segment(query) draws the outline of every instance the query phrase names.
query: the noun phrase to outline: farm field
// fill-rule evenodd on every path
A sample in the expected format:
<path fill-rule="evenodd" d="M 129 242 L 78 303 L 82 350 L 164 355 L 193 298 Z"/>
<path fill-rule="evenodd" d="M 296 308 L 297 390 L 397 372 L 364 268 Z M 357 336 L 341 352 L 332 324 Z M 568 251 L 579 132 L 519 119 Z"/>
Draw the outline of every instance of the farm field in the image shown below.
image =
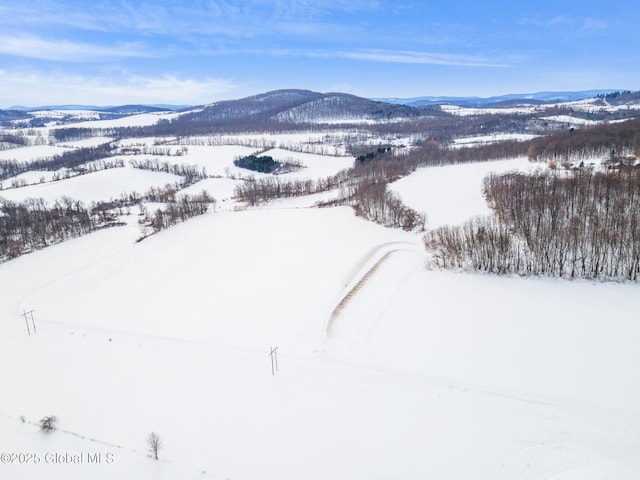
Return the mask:
<path fill-rule="evenodd" d="M 0 264 L 0 361 L 3 367 L 3 392 L 0 403 L 0 452 L 32 452 L 39 464 L 1 464 L 0 471 L 7 478 L 232 478 L 447 478 L 591 480 L 604 478 L 635 479 L 640 471 L 640 386 L 634 377 L 640 329 L 632 314 L 637 303 L 637 285 L 507 277 L 429 270 L 420 233 L 385 228 L 357 217 L 349 207 L 317 208 L 306 198 L 282 199 L 257 208 L 235 208 L 232 186 L 239 180 L 225 176 L 192 184 L 193 191 L 218 185 L 227 205 L 136 242 L 140 235 L 135 209 L 121 217 L 127 225 L 99 231 Z M 487 172 L 533 168 L 523 159 L 420 169 L 390 186 L 409 206 L 428 213 L 428 229 L 488 212 L 481 195 L 481 180 Z M 63 193 L 90 201 L 176 180 L 171 175 L 126 167 L 2 191 L 7 197 L 46 188 L 49 202 Z M 311 174 L 324 175 L 344 166 L 340 157 L 301 155 Z M 231 169 L 236 147 L 211 146 L 218 170 Z M 154 430 L 163 441 L 158 463 L 148 458 L 146 436 Z M 205 150 L 190 147 L 186 162 L 212 168 Z M 45 415 L 58 416 L 58 430 L 48 434 L 38 432 L 37 422 Z M 65 455 L 90 455 L 103 463 L 74 462 Z M 273 373 L 270 352 L 278 346 L 278 370 Z M 272 150 L 275 157 L 295 156 L 294 151 Z M 45 460 L 51 453 L 64 455 L 58 463 Z M 119 173 L 127 173 L 125 184 L 116 182 Z"/>

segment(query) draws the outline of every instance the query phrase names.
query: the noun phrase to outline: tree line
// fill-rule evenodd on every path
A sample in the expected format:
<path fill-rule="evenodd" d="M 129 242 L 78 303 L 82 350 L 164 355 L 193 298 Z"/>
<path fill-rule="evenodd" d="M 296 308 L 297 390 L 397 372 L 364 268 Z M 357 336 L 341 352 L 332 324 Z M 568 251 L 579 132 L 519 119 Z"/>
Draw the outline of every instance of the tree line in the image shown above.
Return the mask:
<path fill-rule="evenodd" d="M 68 151 L 48 159 L 38 159 L 27 162 L 14 160 L 0 160 L 0 181 L 30 171 L 52 171 L 66 169 L 79 172 L 83 172 L 83 168 L 91 169 L 85 165 L 95 162 L 103 161 L 110 162 L 108 159 L 114 155 L 114 147 L 111 143 L 92 147 L 88 147 L 80 148 Z"/>
<path fill-rule="evenodd" d="M 237 200 L 253 206 L 275 199 L 314 194 L 339 189 L 338 196 L 326 204 L 337 205 L 350 205 L 358 215 L 386 226 L 411 230 L 424 227 L 426 223 L 426 216 L 404 205 L 398 195 L 388 190 L 388 184 L 414 171 L 418 165 L 404 156 L 394 157 L 390 150 L 381 151 L 365 162 L 356 162 L 355 167 L 339 172 L 335 175 L 316 180 L 275 177 L 267 177 L 256 179 L 251 177 L 235 187 L 234 194 Z"/>
<path fill-rule="evenodd" d="M 527 155 L 531 161 L 543 161 L 548 162 L 553 161 L 559 164 L 570 161 L 596 157 L 618 157 L 626 155 L 640 155 L 640 118 L 619 123 L 612 123 L 578 129 L 570 129 L 563 132 L 531 140 L 527 149 Z"/>
<path fill-rule="evenodd" d="M 95 203 L 88 207 L 83 202 L 64 197 L 50 206 L 42 199 L 30 199 L 21 203 L 15 203 L 4 199 L 0 200 L 0 261 L 4 261 L 18 256 L 29 251 L 38 249 L 95 231 L 96 229 L 117 225 L 117 216 L 109 214 L 104 208 L 102 204 Z"/>
<path fill-rule="evenodd" d="M 141 226 L 142 235 L 138 240 L 139 242 L 150 235 L 199 215 L 206 213 L 210 204 L 215 203 L 215 200 L 205 190 L 199 194 L 193 195 L 184 194 L 167 203 L 164 209 L 157 209 L 152 213 L 148 212 L 141 203 L 141 210 L 142 218 L 138 221 Z"/>
<path fill-rule="evenodd" d="M 128 161 L 132 167 L 145 170 L 168 173 L 182 177 L 181 187 L 184 188 L 204 179 L 208 178 L 208 176 L 205 168 L 197 165 L 181 164 L 172 164 L 168 162 L 155 159 L 147 159 L 141 160 L 136 159 Z"/>
<path fill-rule="evenodd" d="M 143 233 L 142 238 L 198 215 L 204 214 L 215 201 L 206 191 L 196 195 L 176 195 L 177 191 L 174 186 L 168 185 L 164 188 L 153 188 L 144 194 L 123 194 L 121 198 L 104 202 L 93 202 L 88 206 L 81 201 L 64 196 L 50 205 L 43 198 L 31 199 L 18 203 L 0 198 L 0 262 L 15 258 L 23 254 L 90 233 L 102 228 L 123 225 L 118 219 L 125 209 L 129 214 L 129 207 L 139 205 L 141 209 L 141 217 L 140 222 Z M 158 209 L 151 213 L 146 210 L 142 201 L 166 202 L 165 209 Z"/>
<path fill-rule="evenodd" d="M 269 201 L 273 199 L 301 196 L 324 192 L 336 189 L 345 186 L 350 180 L 349 170 L 344 170 L 335 175 L 315 180 L 309 179 L 297 179 L 278 176 L 263 177 L 257 179 L 252 176 L 245 179 L 243 183 L 236 185 L 234 189 L 234 195 L 237 200 L 246 203 L 250 206 L 255 206 Z"/>
<path fill-rule="evenodd" d="M 424 230 L 426 223 L 426 214 L 420 213 L 404 204 L 397 193 L 389 191 L 386 181 L 373 180 L 364 178 L 357 181 L 350 190 L 349 194 L 345 200 L 352 205 L 356 214 L 387 227 L 400 228 L 409 231 L 417 228 Z"/>
<path fill-rule="evenodd" d="M 168 173 L 182 177 L 181 188 L 189 186 L 201 180 L 208 178 L 205 168 L 197 165 L 181 164 L 173 164 L 155 159 L 146 159 L 142 160 L 132 159 L 127 162 L 131 167 L 144 170 Z M 63 168 L 55 171 L 50 181 L 57 181 L 77 176 L 114 168 L 122 168 L 126 165 L 122 158 L 105 158 L 100 160 L 96 160 L 69 168 Z M 26 172 L 35 170 L 33 162 L 0 161 L 0 190 L 7 188 L 1 181 Z M 13 179 L 11 183 L 10 188 L 26 186 L 26 182 Z M 43 177 L 40 183 L 45 182 Z"/>
<path fill-rule="evenodd" d="M 490 216 L 473 218 L 461 226 L 445 226 L 429 232 L 425 237 L 425 246 L 432 252 L 435 265 L 445 268 L 466 268 L 498 274 L 541 275 L 556 277 L 637 281 L 640 273 L 640 168 L 623 168 L 614 171 L 596 172 L 589 169 L 556 172 L 551 170 L 538 171 L 532 174 L 513 172 L 499 175 L 491 174 L 484 179 L 484 194 L 494 214 Z"/>

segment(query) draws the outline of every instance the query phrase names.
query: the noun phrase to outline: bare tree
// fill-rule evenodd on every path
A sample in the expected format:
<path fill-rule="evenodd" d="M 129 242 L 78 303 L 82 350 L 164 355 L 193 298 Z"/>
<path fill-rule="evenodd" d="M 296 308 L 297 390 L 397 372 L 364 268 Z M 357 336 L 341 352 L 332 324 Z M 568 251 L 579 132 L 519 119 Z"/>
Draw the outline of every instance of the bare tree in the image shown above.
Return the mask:
<path fill-rule="evenodd" d="M 516 172 L 488 175 L 484 181 L 484 195 L 494 212 L 492 216 L 474 218 L 457 227 L 441 227 L 430 232 L 425 237 L 425 245 L 433 254 L 433 263 L 442 268 L 466 268 L 500 274 L 539 275 L 576 278 L 638 281 L 640 273 L 640 168 L 623 166 L 617 169 L 601 172 L 579 169 L 563 172 L 547 170 L 528 174 Z"/>
<path fill-rule="evenodd" d="M 152 431 L 147 438 L 147 442 L 150 452 L 153 456 L 155 460 L 158 460 L 158 453 L 162 446 L 162 443 L 158 434 Z"/>

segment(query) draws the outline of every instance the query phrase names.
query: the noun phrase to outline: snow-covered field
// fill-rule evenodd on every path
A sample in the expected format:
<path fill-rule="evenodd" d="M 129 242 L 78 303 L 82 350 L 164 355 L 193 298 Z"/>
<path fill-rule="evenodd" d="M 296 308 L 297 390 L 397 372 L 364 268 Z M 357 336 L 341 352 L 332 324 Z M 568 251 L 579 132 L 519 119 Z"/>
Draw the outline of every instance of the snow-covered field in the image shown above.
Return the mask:
<path fill-rule="evenodd" d="M 452 105 L 441 105 L 440 108 L 445 112 L 459 116 L 465 116 L 489 114 L 526 114 L 534 112 L 538 110 L 538 107 L 533 107 L 528 105 L 512 107 L 499 107 L 501 108 L 493 107 L 464 107 Z"/>
<path fill-rule="evenodd" d="M 390 188 L 399 194 L 405 204 L 418 211 L 427 213 L 427 227 L 433 229 L 441 225 L 452 224 L 461 224 L 472 216 L 488 214 L 490 210 L 484 200 L 482 193 L 482 180 L 490 172 L 504 172 L 512 170 L 527 171 L 543 168 L 542 164 L 529 162 L 525 157 L 508 160 L 473 163 L 469 164 L 449 165 L 439 167 L 421 168 L 413 174 L 403 178 L 391 184 Z"/>
<path fill-rule="evenodd" d="M 541 117 L 542 120 L 551 121 L 570 125 L 575 126 L 589 126 L 596 125 L 601 122 L 579 118 L 567 115 L 554 115 L 552 116 Z"/>
<path fill-rule="evenodd" d="M 353 166 L 354 156 L 335 155 L 342 147 L 330 144 L 325 147 L 317 143 L 324 137 L 311 134 L 301 134 L 277 135 L 272 138 L 265 134 L 245 138 L 224 136 L 198 139 L 153 138 L 125 139 L 117 142 L 121 152 L 137 148 L 150 153 L 113 155 L 112 160 L 121 160 L 127 167 L 110 169 L 64 179 L 64 171 L 59 171 L 60 180 L 53 181 L 54 171 L 30 171 L 2 181 L 4 189 L 0 190 L 0 197 L 19 203 L 29 198 L 42 198 L 51 203 L 64 196 L 88 202 L 115 199 L 132 192 L 142 193 L 153 187 L 163 187 L 181 179 L 168 173 L 145 171 L 129 167 L 131 162 L 156 161 L 160 163 L 195 166 L 206 171 L 210 177 L 190 187 L 184 192 L 194 194 L 206 190 L 219 201 L 230 201 L 235 187 L 244 177 L 262 177 L 266 175 L 234 166 L 234 160 L 247 155 L 268 155 L 279 161 L 294 161 L 303 166 L 298 170 L 282 176 L 289 178 L 319 180 Z M 19 148 L 0 152 L 0 158 L 17 159 L 27 163 L 40 158 L 47 158 L 72 148 L 96 146 L 111 141 L 106 137 L 97 137 L 73 142 L 65 142 L 64 147 L 47 145 Z M 298 151 L 305 145 L 311 145 L 311 149 L 334 152 L 331 154 L 306 153 Z M 16 182 L 27 185 L 12 188 Z M 277 147 L 273 145 L 285 145 L 291 149 Z"/>
<path fill-rule="evenodd" d="M 511 140 L 522 141 L 530 140 L 537 137 L 537 135 L 529 134 L 493 134 L 489 135 L 485 135 L 468 137 L 463 137 L 454 139 L 452 148 L 471 147 Z"/>
<path fill-rule="evenodd" d="M 538 105 L 526 105 L 507 107 L 464 107 L 452 105 L 441 105 L 441 109 L 448 113 L 459 116 L 467 116 L 488 114 L 495 115 L 508 115 L 529 114 L 538 112 L 542 112 L 547 109 L 555 108 L 567 108 L 572 110 L 592 113 L 605 112 L 612 113 L 622 111 L 635 110 L 640 109 L 640 104 L 634 104 L 612 105 L 595 98 L 574 101 L 553 103 Z M 557 115 L 555 116 L 541 117 L 547 120 L 563 123 L 569 123 L 577 126 L 594 125 L 602 122 L 595 121 L 591 121 L 567 115 Z"/>
<path fill-rule="evenodd" d="M 173 184 L 181 178 L 170 173 L 146 171 L 129 167 L 109 169 L 52 182 L 39 183 L 18 188 L 10 188 L 0 191 L 0 197 L 15 202 L 22 202 L 29 198 L 42 198 L 49 203 L 53 203 L 64 196 L 76 199 L 88 204 L 92 202 L 106 201 L 120 198 L 122 194 L 134 192 L 141 194 L 152 187 L 163 187 L 167 184 Z M 39 172 L 46 177 L 47 172 Z"/>
<path fill-rule="evenodd" d="M 72 124 L 74 128 L 107 128 L 130 127 L 154 125 L 161 120 L 172 120 L 186 113 L 187 112 L 158 112 L 156 113 L 147 113 L 125 116 L 119 119 L 105 120 L 94 119 L 92 120 L 83 121 Z M 53 128 L 68 128 L 69 125 L 62 124 L 54 126 Z"/>
<path fill-rule="evenodd" d="M 3 377 L 0 399 L 0 452 L 31 455 L 0 457 L 0 478 L 17 479 L 196 479 L 365 479 L 416 478 L 508 480 L 636 480 L 640 475 L 640 385 L 635 370 L 640 363 L 640 324 L 636 319 L 638 285 L 498 277 L 427 270 L 420 234 L 384 228 L 356 217 L 348 207 L 308 208 L 310 200 L 292 199 L 245 211 L 210 212 L 135 243 L 140 234 L 133 214 L 127 226 L 104 230 L 0 264 L 0 361 Z M 479 188 L 486 172 L 536 168 L 524 159 L 422 169 L 392 185 L 410 207 L 427 212 L 429 228 L 488 212 Z M 169 158 L 216 168 L 203 150 L 190 145 L 188 156 Z M 155 430 L 163 442 L 158 463 L 147 457 L 146 437 Z M 34 423 L 46 414 L 60 418 L 57 432 L 42 434 Z M 190 189 L 216 184 L 230 192 L 235 179 L 208 179 Z M 116 174 L 137 175 L 134 169 L 112 169 L 79 178 Z M 309 155 L 300 159 L 311 170 L 328 158 Z M 32 310 L 36 329 L 29 337 L 23 313 Z M 78 192 L 67 180 L 40 186 Z M 278 346 L 278 371 L 273 375 L 269 351 Z M 91 194 L 116 180 L 96 177 Z M 165 181 L 147 172 L 137 171 L 151 182 Z M 275 157 L 292 155 L 290 151 L 270 150 Z"/>
<path fill-rule="evenodd" d="M 61 146 L 49 145 L 37 145 L 35 146 L 30 146 L 0 151 L 0 160 L 16 160 L 22 162 L 28 162 L 39 159 L 51 158 L 56 155 L 60 155 L 70 149 Z"/>

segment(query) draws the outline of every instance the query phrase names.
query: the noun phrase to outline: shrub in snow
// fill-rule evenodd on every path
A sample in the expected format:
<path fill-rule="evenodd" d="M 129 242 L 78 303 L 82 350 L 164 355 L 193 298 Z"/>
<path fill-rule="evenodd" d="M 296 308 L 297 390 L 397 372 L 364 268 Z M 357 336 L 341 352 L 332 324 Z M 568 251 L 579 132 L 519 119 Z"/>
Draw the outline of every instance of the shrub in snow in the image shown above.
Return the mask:
<path fill-rule="evenodd" d="M 56 430 L 57 417 L 53 416 L 47 416 L 42 418 L 39 422 L 40 430 L 44 432 L 50 432 Z"/>

